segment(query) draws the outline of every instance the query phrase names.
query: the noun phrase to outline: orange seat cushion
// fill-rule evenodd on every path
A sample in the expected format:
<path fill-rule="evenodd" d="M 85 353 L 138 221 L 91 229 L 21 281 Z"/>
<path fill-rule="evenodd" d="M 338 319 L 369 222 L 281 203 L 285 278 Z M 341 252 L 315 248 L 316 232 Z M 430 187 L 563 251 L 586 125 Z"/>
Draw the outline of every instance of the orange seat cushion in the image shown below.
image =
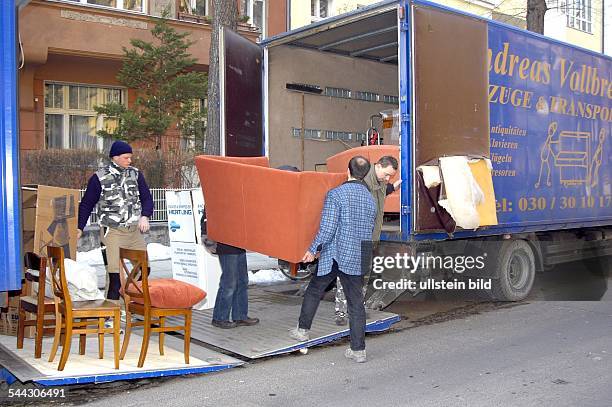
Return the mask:
<path fill-rule="evenodd" d="M 353 148 L 339 153 L 327 159 L 326 164 L 328 172 L 335 173 L 346 173 L 350 159 L 355 156 L 361 155 L 368 159 L 373 166 L 382 156 L 391 156 L 400 161 L 399 152 L 399 146 L 395 145 L 372 145 Z M 385 200 L 384 211 L 389 213 L 393 212 L 400 213 L 400 196 L 399 191 L 396 191 L 387 196 Z M 398 170 L 396 174 L 389 182 L 392 183 L 399 179 L 400 175 Z"/>
<path fill-rule="evenodd" d="M 188 283 L 172 279 L 154 279 L 148 281 L 149 291 L 152 306 L 158 308 L 170 308 L 189 309 L 206 297 L 206 293 L 201 289 Z M 130 298 L 134 302 L 143 304 L 144 302 L 142 298 Z M 141 288 L 141 281 L 134 284 Z M 129 295 L 131 290 L 127 290 Z"/>
<path fill-rule="evenodd" d="M 267 157 L 235 157 L 199 156 L 195 160 L 203 190 L 206 206 L 208 235 L 213 240 L 295 263 L 299 262 L 311 243 L 318 229 L 324 200 L 326 193 L 346 180 L 346 173 L 340 174 L 309 172 L 292 172 L 269 168 Z"/>

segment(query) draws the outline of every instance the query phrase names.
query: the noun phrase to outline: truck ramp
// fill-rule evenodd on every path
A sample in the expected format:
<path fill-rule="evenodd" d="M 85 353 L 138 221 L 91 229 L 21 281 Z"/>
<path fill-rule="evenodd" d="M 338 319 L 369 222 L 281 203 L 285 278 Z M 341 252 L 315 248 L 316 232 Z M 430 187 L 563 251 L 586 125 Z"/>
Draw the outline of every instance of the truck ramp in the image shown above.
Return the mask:
<path fill-rule="evenodd" d="M 211 325 L 212 309 L 199 311 L 194 311 L 192 321 L 192 343 L 200 342 L 205 345 L 210 345 L 250 359 L 256 359 L 295 351 L 301 349 L 336 340 L 349 335 L 348 325 L 344 326 L 337 326 L 334 322 L 334 303 L 327 301 L 321 301 L 310 333 L 311 341 L 301 343 L 289 337 L 289 330 L 296 326 L 303 298 L 259 290 L 249 290 L 249 316 L 260 318 L 260 323 L 254 326 L 229 329 L 219 329 Z M 398 315 L 382 311 L 366 310 L 366 332 L 379 332 L 387 330 L 400 319 Z M 180 323 L 180 318 L 168 318 L 168 324 Z"/>
<path fill-rule="evenodd" d="M 23 349 L 16 349 L 16 337 L 0 335 L 0 376 L 6 379 L 9 384 L 17 379 L 22 382 L 31 382 L 48 386 L 109 382 L 120 380 L 127 380 L 168 376 L 206 373 L 218 371 L 242 365 L 244 362 L 224 354 L 199 346 L 190 346 L 190 361 L 188 365 L 184 363 L 183 348 L 183 339 L 165 334 L 164 356 L 159 355 L 157 333 L 151 336 L 146 359 L 143 368 L 136 367 L 143 337 L 138 334 L 139 329 L 132 333 L 126 357 L 121 361 L 119 370 L 114 369 L 113 348 L 112 336 L 104 335 L 104 359 L 98 359 L 98 342 L 96 337 L 88 336 L 85 355 L 79 355 L 79 337 L 75 336 L 72 343 L 70 355 L 63 371 L 57 370 L 61 352 L 61 346 L 53 363 L 47 362 L 53 337 L 43 338 L 42 358 L 34 359 L 34 340 L 26 338 Z"/>

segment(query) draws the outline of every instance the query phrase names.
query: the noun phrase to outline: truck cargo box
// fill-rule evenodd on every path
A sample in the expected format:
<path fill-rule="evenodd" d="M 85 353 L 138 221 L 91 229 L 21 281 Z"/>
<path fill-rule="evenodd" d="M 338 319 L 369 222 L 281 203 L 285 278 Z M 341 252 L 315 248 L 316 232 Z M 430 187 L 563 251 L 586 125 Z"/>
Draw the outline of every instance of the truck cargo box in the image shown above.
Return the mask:
<path fill-rule="evenodd" d="M 261 45 L 252 44 L 229 31 L 224 32 L 225 99 L 223 104 L 225 153 L 229 155 L 268 155 L 271 166 L 292 165 L 304 170 L 324 170 L 327 158 L 363 143 L 370 117 L 382 111 L 399 109 L 400 130 L 398 138 L 388 137 L 382 143 L 400 146 L 402 184 L 400 213 L 386 223 L 383 239 L 401 241 L 448 239 L 449 235 L 442 230 L 432 230 L 418 218 L 420 203 L 416 172 L 418 166 L 437 162 L 446 155 L 490 158 L 498 224 L 473 231 L 455 231 L 454 238 L 607 226 L 612 222 L 612 60 L 608 57 L 504 24 L 456 11 L 425 1 L 402 1 L 382 2 L 265 40 Z M 257 72 L 261 73 L 261 87 L 252 81 Z M 230 123 L 243 123 L 238 128 Z"/>

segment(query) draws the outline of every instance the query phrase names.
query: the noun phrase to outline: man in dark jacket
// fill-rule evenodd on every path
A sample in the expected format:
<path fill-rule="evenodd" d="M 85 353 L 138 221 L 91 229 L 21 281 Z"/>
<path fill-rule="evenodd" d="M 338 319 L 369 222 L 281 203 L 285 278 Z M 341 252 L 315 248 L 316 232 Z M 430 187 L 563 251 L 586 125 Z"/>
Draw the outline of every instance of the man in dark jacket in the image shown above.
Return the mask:
<path fill-rule="evenodd" d="M 109 155 L 112 161 L 90 177 L 86 191 L 79 205 L 78 226 L 77 237 L 80 238 L 93 209 L 98 205 L 98 213 L 101 235 L 101 240 L 106 247 L 107 269 L 109 280 L 107 296 L 108 300 L 119 300 L 120 279 L 119 274 L 119 247 L 146 251 L 146 245 L 142 234 L 149 231 L 149 218 L 153 213 L 153 199 L 142 173 L 136 168 L 131 166 L 132 156 L 132 148 L 128 143 L 121 141 L 116 141 L 112 144 Z"/>
<path fill-rule="evenodd" d="M 246 256 L 246 252 L 244 249 L 217 242 L 215 251 L 218 256 L 222 271 L 211 322 L 213 326 L 224 329 L 233 328 L 239 326 L 251 326 L 259 323 L 259 318 L 248 317 L 248 273 Z M 207 230 L 206 211 L 204 210 L 201 222 L 202 235 L 207 235 Z M 211 246 L 208 239 L 204 239 L 206 246 Z"/>

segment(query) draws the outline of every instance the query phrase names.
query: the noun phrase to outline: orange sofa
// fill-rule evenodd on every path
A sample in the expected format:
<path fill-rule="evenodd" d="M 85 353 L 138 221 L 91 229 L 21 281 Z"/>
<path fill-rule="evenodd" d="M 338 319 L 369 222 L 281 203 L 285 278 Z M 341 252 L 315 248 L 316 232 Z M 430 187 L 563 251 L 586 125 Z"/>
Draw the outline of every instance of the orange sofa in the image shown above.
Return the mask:
<path fill-rule="evenodd" d="M 214 240 L 295 263 L 299 262 L 313 239 L 318 229 L 324 200 L 326 193 L 346 180 L 346 173 L 289 172 L 270 168 L 267 157 L 237 157 L 197 156 L 195 160 L 203 191 L 206 206 L 208 235 Z"/>
<path fill-rule="evenodd" d="M 333 173 L 346 173 L 348 167 L 348 163 L 352 157 L 359 155 L 363 156 L 369 160 L 373 166 L 382 156 L 392 156 L 399 161 L 399 146 L 389 145 L 373 145 L 353 148 L 337 154 L 327 159 L 326 163 L 328 172 Z M 390 213 L 400 213 L 400 195 L 398 190 L 386 197 L 384 211 Z M 394 177 L 389 181 L 392 183 L 399 179 L 399 170 Z"/>

